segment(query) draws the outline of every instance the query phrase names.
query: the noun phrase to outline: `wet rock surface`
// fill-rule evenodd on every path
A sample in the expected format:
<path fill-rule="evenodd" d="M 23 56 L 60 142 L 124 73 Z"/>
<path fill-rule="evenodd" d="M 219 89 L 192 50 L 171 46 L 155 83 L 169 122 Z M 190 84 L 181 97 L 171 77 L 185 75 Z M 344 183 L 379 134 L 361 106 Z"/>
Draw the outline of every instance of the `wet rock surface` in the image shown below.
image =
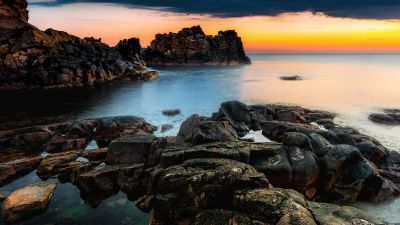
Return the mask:
<path fill-rule="evenodd" d="M 369 115 L 368 119 L 369 118 L 372 121 L 376 123 L 378 123 L 390 125 L 400 125 L 400 109 L 384 109 L 383 112 L 385 113 L 376 113 Z"/>
<path fill-rule="evenodd" d="M 28 23 L 28 13 L 26 0 L 12 1 L 0 1 L 0 30 L 1 34 L 0 41 L 0 89 L 16 89 L 62 87 L 92 85 L 114 80 L 151 80 L 158 77 L 158 72 L 148 71 L 140 53 L 140 45 L 137 39 L 123 40 L 114 48 L 102 43 L 101 39 L 89 38 L 82 39 L 64 32 L 51 29 L 42 31 Z"/>
<path fill-rule="evenodd" d="M 212 65 L 226 65 L 249 64 L 250 60 L 245 54 L 241 39 L 234 30 L 221 31 L 215 36 L 205 34 L 199 25 L 189 28 L 184 28 L 177 33 L 157 34 L 155 38 L 147 48 L 143 52 L 143 57 L 147 64 L 152 66 L 175 65 L 211 64 Z"/>
<path fill-rule="evenodd" d="M 52 195 L 56 188 L 56 184 L 33 184 L 17 190 L 11 193 L 3 203 L 2 208 L 3 220 L 8 223 L 14 223 L 31 217 L 44 212 L 47 206 L 51 199 Z"/>
<path fill-rule="evenodd" d="M 37 173 L 42 179 L 57 178 L 62 183 L 68 182 L 78 187 L 84 203 L 96 208 L 104 200 L 121 191 L 143 211 L 152 213 L 150 224 L 252 224 L 384 224 L 354 208 L 332 204 L 339 202 L 351 203 L 356 201 L 377 202 L 393 199 L 400 193 L 400 154 L 387 149 L 375 139 L 363 134 L 352 128 L 335 125 L 333 113 L 312 110 L 295 106 L 273 105 L 249 105 L 236 101 L 221 103 L 220 109 L 209 117 L 192 116 L 182 123 L 177 137 L 157 137 L 151 134 L 156 128 L 140 117 L 126 116 L 90 119 L 4 131 L 0 132 L 2 152 L 12 154 L 0 157 L 5 169 L 0 172 L 3 184 L 37 168 Z M 262 130 L 262 134 L 272 141 L 264 143 L 256 143 L 238 139 L 239 134 L 251 129 Z M 26 157 L 18 160 L 10 159 L 22 153 L 40 153 L 47 150 L 52 151 L 39 157 Z M 85 150 L 86 143 L 96 141 L 102 148 L 91 150 Z M 43 132 L 50 135 L 45 138 L 27 138 L 16 140 L 25 134 L 41 137 Z M 85 145 L 67 144 L 81 139 L 85 139 Z"/>

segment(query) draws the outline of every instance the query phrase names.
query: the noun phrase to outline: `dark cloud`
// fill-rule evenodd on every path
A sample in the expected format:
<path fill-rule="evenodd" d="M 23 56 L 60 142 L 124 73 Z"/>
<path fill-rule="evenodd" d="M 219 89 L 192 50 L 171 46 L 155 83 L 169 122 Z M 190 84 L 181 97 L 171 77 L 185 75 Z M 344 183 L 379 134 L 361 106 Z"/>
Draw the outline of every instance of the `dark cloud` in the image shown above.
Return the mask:
<path fill-rule="evenodd" d="M 298 12 L 309 11 L 315 13 L 323 13 L 327 15 L 335 17 L 354 18 L 381 19 L 400 19 L 400 0 L 119 0 L 115 1 L 99 0 L 32 0 L 31 4 L 40 5 L 53 6 L 65 4 L 85 2 L 100 3 L 111 3 L 123 5 L 129 7 L 138 7 L 161 8 L 174 12 L 207 14 L 219 17 L 234 17 L 264 15 L 274 16 L 287 12 Z"/>

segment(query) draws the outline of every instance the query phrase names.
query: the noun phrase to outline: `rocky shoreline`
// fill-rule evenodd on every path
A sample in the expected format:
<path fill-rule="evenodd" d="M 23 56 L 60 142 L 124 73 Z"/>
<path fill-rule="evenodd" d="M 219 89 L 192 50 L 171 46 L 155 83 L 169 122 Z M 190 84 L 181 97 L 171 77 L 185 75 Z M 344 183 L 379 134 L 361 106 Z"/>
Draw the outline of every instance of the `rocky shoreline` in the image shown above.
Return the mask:
<path fill-rule="evenodd" d="M 44 183 L 32 184 L 21 191 L 17 190 L 6 197 L 2 208 L 4 222 L 11 223 L 23 220 L 44 212 L 55 187 L 45 181 L 56 176 L 60 183 L 68 182 L 77 186 L 85 203 L 96 208 L 103 200 L 122 190 L 143 211 L 152 213 L 150 224 L 332 224 L 386 224 L 354 208 L 337 204 L 357 201 L 376 202 L 394 199 L 400 193 L 400 156 L 398 152 L 388 150 L 375 139 L 363 134 L 352 128 L 338 126 L 332 121 L 336 114 L 291 106 L 275 105 L 246 105 L 238 101 L 222 102 L 220 109 L 210 117 L 192 116 L 183 122 L 176 137 L 157 137 L 152 134 L 157 128 L 138 117 L 125 116 L 91 119 L 0 131 L 1 164 L 0 185 L 4 185 L 34 170 Z M 262 130 L 263 135 L 273 142 L 255 143 L 250 140 L 238 140 L 250 130 Z M 86 146 L 93 141 L 100 147 L 96 150 L 86 150 Z M 25 201 L 22 207 L 17 200 L 27 195 L 34 196 Z M 38 210 L 27 210 L 27 206 Z"/>
<path fill-rule="evenodd" d="M 120 41 L 115 47 L 111 47 L 101 41 L 92 37 L 80 38 L 61 31 L 50 29 L 44 31 L 40 30 L 28 22 L 29 17 L 27 8 L 28 4 L 26 0 L 0 0 L 0 7 L 0 73 L 0 90 L 55 88 L 90 86 L 116 80 L 152 80 L 159 77 L 159 72 L 147 70 L 146 64 L 151 66 L 164 65 L 191 65 L 195 64 L 226 65 L 249 64 L 250 60 L 245 54 L 241 39 L 234 30 L 222 31 L 216 36 L 205 35 L 200 26 L 182 29 L 179 33 L 158 34 L 150 46 L 142 51 L 139 39 L 135 38 Z"/>
<path fill-rule="evenodd" d="M 71 87 L 87 85 L 88 86 L 114 80 L 154 80 L 160 75 L 155 71 L 148 71 L 140 53 L 141 46 L 138 39 L 134 38 L 122 41 L 114 48 L 102 43 L 101 39 L 87 38 L 82 39 L 64 32 L 51 29 L 42 31 L 28 23 L 27 1 L 23 0 L 16 1 L 2 0 L 0 4 L 0 53 L 0 90 L 9 89 L 22 89 Z"/>

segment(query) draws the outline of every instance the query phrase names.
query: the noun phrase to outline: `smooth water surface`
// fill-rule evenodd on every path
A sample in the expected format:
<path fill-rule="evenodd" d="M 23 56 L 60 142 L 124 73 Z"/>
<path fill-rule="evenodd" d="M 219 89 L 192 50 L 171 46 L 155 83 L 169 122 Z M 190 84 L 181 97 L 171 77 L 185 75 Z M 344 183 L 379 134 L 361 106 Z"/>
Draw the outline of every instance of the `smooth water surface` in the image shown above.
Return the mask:
<path fill-rule="evenodd" d="M 376 124 L 368 121 L 368 114 L 379 111 L 384 108 L 400 108 L 400 55 L 251 55 L 252 65 L 227 67 L 213 66 L 196 66 L 155 68 L 161 72 L 161 77 L 157 80 L 145 82 L 113 82 L 97 88 L 88 89 L 84 88 L 65 90 L 35 91 L 27 93 L 2 93 L 0 97 L 2 103 L 1 122 L 19 120 L 29 117 L 60 116 L 67 118 L 84 118 L 119 115 L 135 115 L 143 117 L 153 124 L 160 126 L 166 123 L 174 124 L 174 129 L 161 135 L 176 135 L 181 122 L 187 117 L 195 113 L 206 116 L 218 110 L 220 103 L 227 100 L 240 100 L 248 104 L 263 103 L 280 103 L 295 104 L 314 109 L 328 110 L 339 114 L 335 121 L 341 124 L 352 126 L 367 134 L 377 137 L 389 149 L 400 150 L 400 127 Z M 70 224 L 90 224 L 96 221 L 118 221 L 130 224 L 146 224 L 149 216 L 138 211 L 132 202 L 123 202 L 125 197 L 122 193 L 104 201 L 95 210 L 86 206 L 79 199 L 79 191 L 73 185 L 63 184 L 58 186 L 57 191 L 46 213 L 29 223 L 48 223 L 53 219 Z M 360 206 L 392 222 L 400 222 L 399 213 L 391 213 L 400 210 L 400 199 L 374 206 L 362 205 Z M 6 192 L 14 188 L 13 184 L 27 184 L 36 177 L 32 174 L 23 179 L 0 189 Z M 172 117 L 163 116 L 161 110 L 180 108 L 182 114 Z M 278 77 L 298 75 L 304 78 L 300 81 L 283 81 Z"/>

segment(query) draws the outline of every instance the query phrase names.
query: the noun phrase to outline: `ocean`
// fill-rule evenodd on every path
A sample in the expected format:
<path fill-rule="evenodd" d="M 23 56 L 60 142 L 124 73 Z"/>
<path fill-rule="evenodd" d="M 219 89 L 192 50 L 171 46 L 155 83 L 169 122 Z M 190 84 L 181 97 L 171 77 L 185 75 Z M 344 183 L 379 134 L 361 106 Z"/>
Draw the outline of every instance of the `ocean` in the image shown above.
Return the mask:
<path fill-rule="evenodd" d="M 305 107 L 330 111 L 337 113 L 336 123 L 355 127 L 362 132 L 375 137 L 390 149 L 400 151 L 400 126 L 393 126 L 377 124 L 368 120 L 368 114 L 380 112 L 385 108 L 400 108 L 400 54 L 325 54 L 281 55 L 251 54 L 252 64 L 240 66 L 189 66 L 153 68 L 160 71 L 161 76 L 158 80 L 142 82 L 114 82 L 95 88 L 77 88 L 66 90 L 31 91 L 27 93 L 11 92 L 1 93 L 2 109 L 0 113 L 0 123 L 5 124 L 30 118 L 37 119 L 49 116 L 57 116 L 63 118 L 86 118 L 119 115 L 135 115 L 143 117 L 154 125 L 171 124 L 175 127 L 166 133 L 156 132 L 159 136 L 174 135 L 178 132 L 180 123 L 189 116 L 195 113 L 205 116 L 209 116 L 218 110 L 220 103 L 229 100 L 240 100 L 248 104 L 269 103 L 280 103 L 298 105 Z M 115 221 L 124 221 L 128 224 L 148 224 L 148 215 L 140 212 L 121 194 L 108 199 L 95 209 L 81 205 L 76 187 L 63 183 L 52 199 L 60 204 L 51 203 L 46 213 L 27 222 L 27 224 L 40 224 L 52 220 L 78 224 L 80 222 L 91 225 L 90 218 L 107 215 L 108 219 Z M 376 205 L 356 204 L 360 207 L 391 222 L 399 222 L 400 199 Z M 35 174 L 31 174 L 0 189 L 7 193 L 37 178 Z M 174 117 L 163 116 L 161 110 L 180 108 L 181 114 Z M 283 81 L 280 76 L 301 76 L 304 80 L 294 81 Z M 58 210 L 66 213 L 54 213 Z"/>

